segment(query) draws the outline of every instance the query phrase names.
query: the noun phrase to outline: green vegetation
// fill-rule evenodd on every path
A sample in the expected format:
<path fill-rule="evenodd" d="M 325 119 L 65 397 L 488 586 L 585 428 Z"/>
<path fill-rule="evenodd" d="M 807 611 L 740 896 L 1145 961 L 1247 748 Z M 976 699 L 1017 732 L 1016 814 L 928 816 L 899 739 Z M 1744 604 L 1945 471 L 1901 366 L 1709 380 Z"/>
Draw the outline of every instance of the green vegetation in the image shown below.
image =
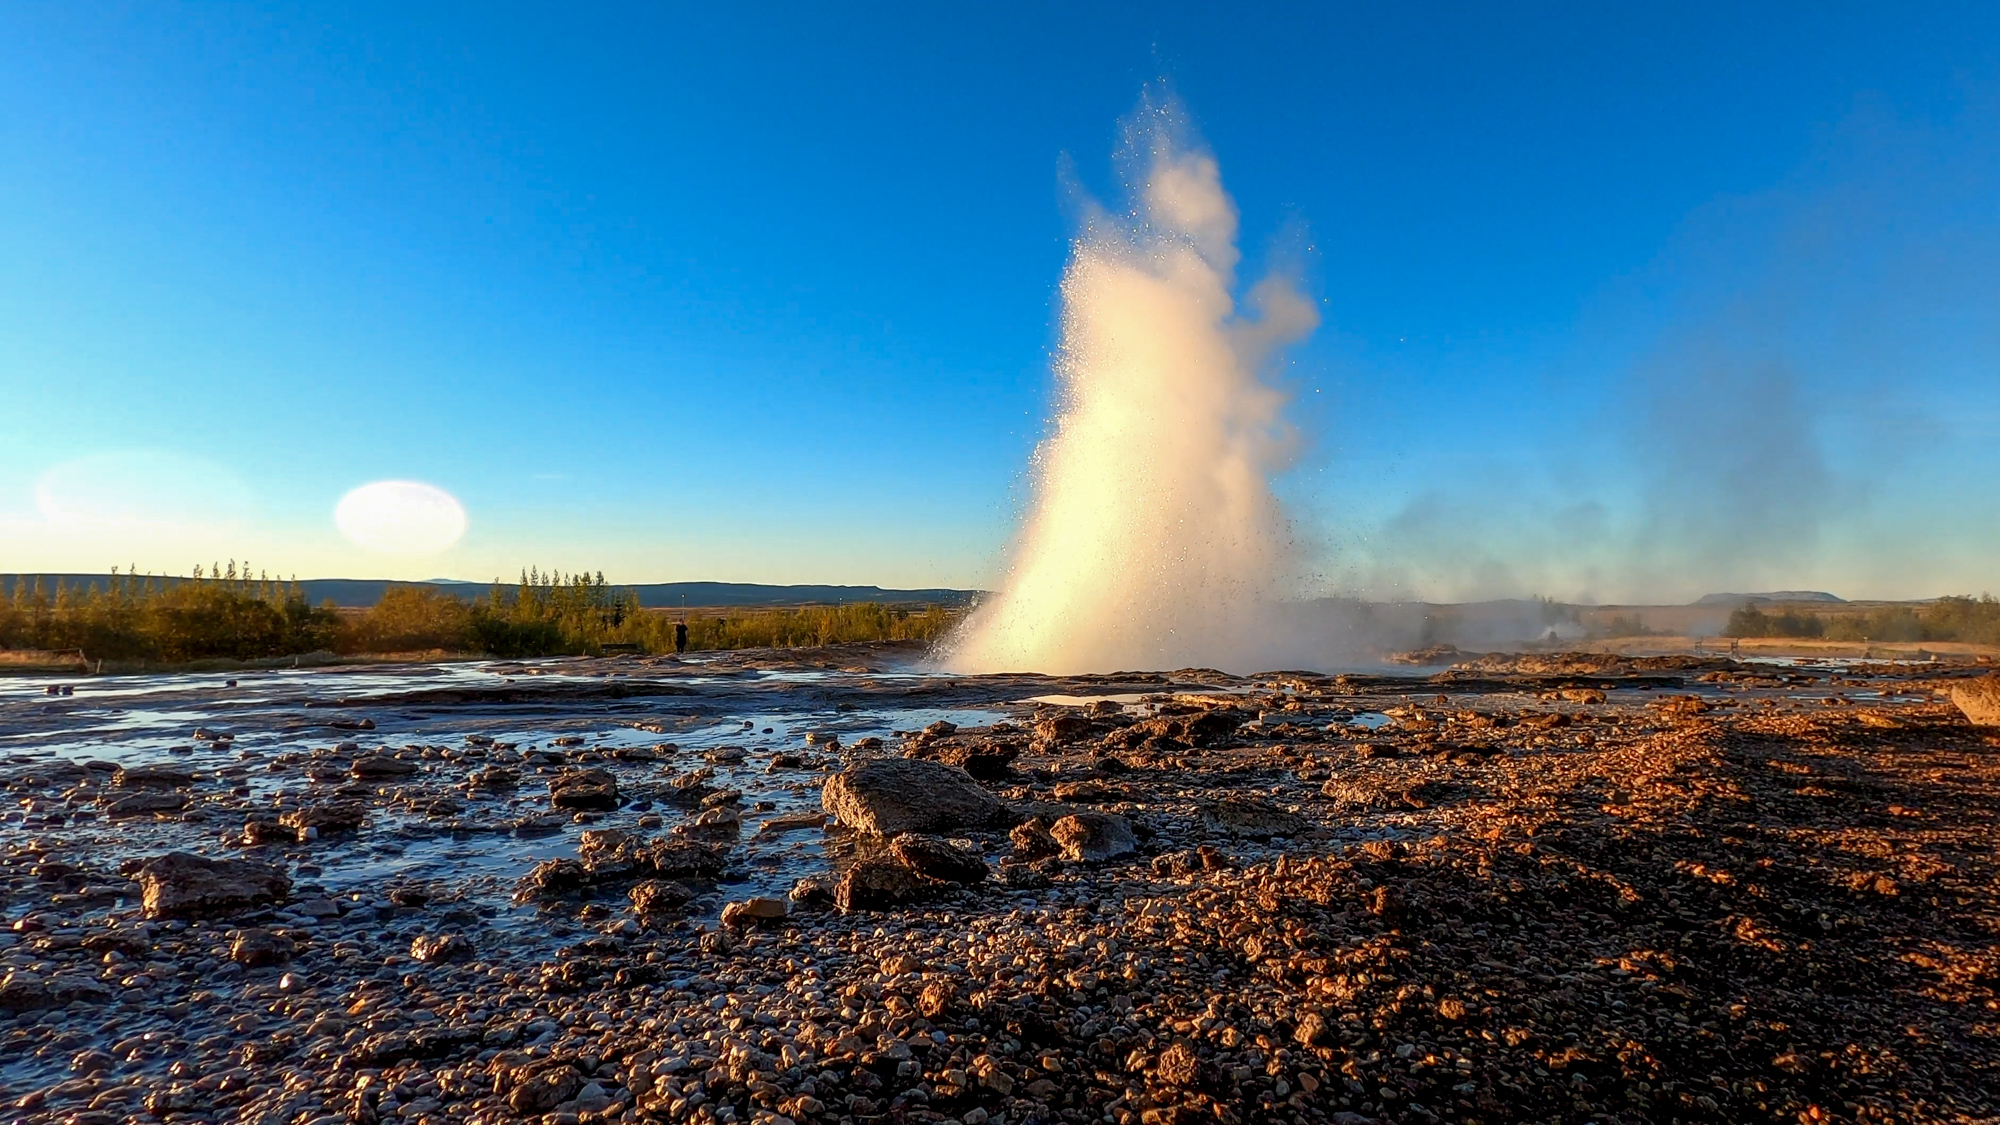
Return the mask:
<path fill-rule="evenodd" d="M 1587 635 L 1587 639 L 1596 640 L 1662 635 L 1662 631 L 1648 627 L 1640 616 L 1634 614 L 1613 616 L 1593 623 Z"/>
<path fill-rule="evenodd" d="M 432 649 L 481 652 L 511 657 L 601 653 L 607 645 L 631 646 L 644 653 L 673 653 L 678 613 L 641 608 L 635 592 L 608 585 L 602 573 L 563 576 L 529 571 L 512 590 L 497 584 L 483 597 L 467 602 L 428 587 L 394 587 L 350 628 L 347 651 L 381 652 Z M 689 650 L 812 646 L 861 641 L 938 639 L 957 621 L 958 614 L 936 606 L 914 607 L 859 603 L 834 607 L 814 606 L 732 610 L 724 614 L 695 611 L 687 618 Z"/>
<path fill-rule="evenodd" d="M 332 607 L 310 607 L 291 584 L 257 575 L 231 561 L 226 571 L 218 566 L 205 575 L 197 566 L 193 580 L 172 581 L 115 570 L 105 586 L 69 587 L 59 581 L 46 589 L 41 579 L 16 578 L 9 597 L 0 602 L 0 648 L 79 649 L 95 659 L 178 662 L 215 657 L 255 659 L 332 649 L 341 624 Z"/>
<path fill-rule="evenodd" d="M 1924 606 L 1888 606 L 1866 611 L 1838 611 L 1822 614 L 1792 610 L 1771 614 L 1748 605 L 1731 613 L 1724 636 L 1808 638 L 1853 642 L 1957 642 L 2000 646 L 2000 601 L 1989 595 L 1979 597 L 1959 596 L 1944 597 Z"/>
<path fill-rule="evenodd" d="M 308 605 L 294 584 L 258 576 L 233 561 L 182 580 L 114 572 L 107 584 L 77 588 L 17 578 L 10 596 L 0 601 L 0 649 L 79 649 L 94 659 L 168 664 L 215 658 L 254 659 L 314 653 L 353 655 L 428 652 L 522 657 L 599 654 L 608 648 L 649 653 L 672 653 L 679 614 L 641 608 L 634 591 L 611 586 L 602 575 L 524 572 L 515 587 L 497 583 L 483 596 L 468 601 L 428 586 L 391 587 L 373 608 L 361 613 Z M 808 646 L 876 640 L 937 640 L 956 623 L 959 613 L 936 606 L 861 604 L 690 612 L 686 618 L 689 650 Z"/>
<path fill-rule="evenodd" d="M 1825 621 L 1814 614 L 1787 611 L 1769 615 L 1753 606 L 1746 605 L 1733 611 L 1723 631 L 1723 636 L 1735 638 L 1755 637 L 1818 638 L 1825 633 Z"/>

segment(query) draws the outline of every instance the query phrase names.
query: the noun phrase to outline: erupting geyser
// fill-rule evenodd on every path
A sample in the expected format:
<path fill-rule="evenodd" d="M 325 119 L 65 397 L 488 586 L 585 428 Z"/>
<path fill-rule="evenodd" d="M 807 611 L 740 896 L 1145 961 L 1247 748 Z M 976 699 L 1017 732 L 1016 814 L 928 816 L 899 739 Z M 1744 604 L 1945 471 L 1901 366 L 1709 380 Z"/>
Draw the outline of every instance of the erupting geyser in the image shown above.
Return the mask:
<path fill-rule="evenodd" d="M 1241 671 L 1296 665 L 1313 647 L 1298 621 L 1299 551 L 1269 479 L 1289 462 L 1295 440 L 1282 414 L 1286 396 L 1263 380 L 1278 350 L 1312 332 L 1317 314 L 1289 277 L 1269 276 L 1249 288 L 1241 311 L 1235 295 L 1237 213 L 1221 185 L 1217 161 L 1191 142 L 1178 112 L 1148 105 L 1127 123 L 1125 170 L 1133 204 L 1125 216 L 1090 210 L 1062 283 L 1058 417 L 1035 457 L 1032 509 L 1013 551 L 1002 590 L 974 613 L 946 648 L 945 665 L 966 672 L 1025 670 L 1064 673 L 1203 665 Z"/>

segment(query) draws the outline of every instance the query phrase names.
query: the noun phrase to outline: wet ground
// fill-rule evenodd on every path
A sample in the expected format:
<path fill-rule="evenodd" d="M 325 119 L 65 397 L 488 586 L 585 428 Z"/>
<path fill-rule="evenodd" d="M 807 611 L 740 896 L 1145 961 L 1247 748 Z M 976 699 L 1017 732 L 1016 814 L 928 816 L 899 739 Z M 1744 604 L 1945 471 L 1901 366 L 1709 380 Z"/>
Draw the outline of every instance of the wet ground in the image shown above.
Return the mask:
<path fill-rule="evenodd" d="M 401 1120 L 1026 1121 L 1976 1121 L 2000 1119 L 2000 895 L 1994 884 L 2000 750 L 1942 699 L 1958 667 L 1590 657 L 1489 658 L 1432 674 L 1232 677 L 1205 671 L 1096 677 L 956 677 L 918 671 L 908 649 L 862 646 L 810 652 L 67 680 L 0 679 L 0 780 L 5 782 L 0 1094 L 19 1120 L 316 1122 Z M 1063 858 L 1034 830 L 973 823 L 943 834 L 985 863 L 970 887 L 925 880 L 901 902 L 827 902 L 841 874 L 886 856 L 883 842 L 819 820 L 821 784 L 861 760 L 907 755 L 968 765 L 1016 819 L 1109 816 L 1132 834 L 1117 855 Z M 147 918 L 137 866 L 172 850 L 272 865 L 291 880 L 278 902 Z M 719 869 L 683 879 L 673 911 L 641 913 L 628 893 L 648 873 L 602 870 L 580 887 L 529 879 L 608 830 L 709 849 Z M 588 771 L 608 773 L 617 794 L 593 809 L 555 808 L 550 787 Z M 358 810 L 358 830 L 294 831 L 285 814 Z M 726 904 L 781 901 L 786 917 L 721 928 Z"/>

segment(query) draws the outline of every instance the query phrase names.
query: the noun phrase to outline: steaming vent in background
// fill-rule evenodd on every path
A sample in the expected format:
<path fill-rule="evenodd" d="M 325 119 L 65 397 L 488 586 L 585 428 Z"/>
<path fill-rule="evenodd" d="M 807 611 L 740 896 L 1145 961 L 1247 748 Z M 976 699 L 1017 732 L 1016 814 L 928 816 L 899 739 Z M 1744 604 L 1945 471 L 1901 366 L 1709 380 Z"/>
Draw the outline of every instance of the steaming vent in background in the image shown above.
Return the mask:
<path fill-rule="evenodd" d="M 1274 274 L 1250 287 L 1241 310 L 1236 300 L 1237 212 L 1221 185 L 1217 161 L 1197 146 L 1177 109 L 1148 102 L 1127 123 L 1121 166 L 1133 203 L 1125 216 L 1090 207 L 1063 281 L 1056 420 L 1032 465 L 1032 501 L 999 592 L 978 609 L 944 648 L 945 666 L 968 673 L 1027 670 L 1060 673 L 1209 666 L 1238 671 L 1300 666 L 1335 646 L 1300 622 L 1302 556 L 1270 479 L 1290 463 L 1296 442 L 1283 416 L 1286 396 L 1265 380 L 1280 350 L 1312 332 L 1318 315 L 1293 278 Z"/>

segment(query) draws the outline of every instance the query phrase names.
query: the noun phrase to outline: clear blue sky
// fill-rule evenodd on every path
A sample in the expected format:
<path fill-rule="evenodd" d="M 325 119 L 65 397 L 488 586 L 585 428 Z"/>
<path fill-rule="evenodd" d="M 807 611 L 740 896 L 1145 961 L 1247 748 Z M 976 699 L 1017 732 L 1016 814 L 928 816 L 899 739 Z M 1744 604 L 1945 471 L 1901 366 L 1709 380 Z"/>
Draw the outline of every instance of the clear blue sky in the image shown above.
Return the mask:
<path fill-rule="evenodd" d="M 19 4 L 0 9 L 0 570 L 185 569 L 231 555 L 286 573 L 485 578 L 529 565 L 600 568 L 623 580 L 725 579 L 963 586 L 992 580 L 1048 408 L 1056 292 L 1077 207 L 1061 171 L 1108 197 L 1116 123 L 1153 79 L 1171 82 L 1219 159 L 1252 257 L 1303 242 L 1324 323 L 1285 375 L 1313 444 L 1283 486 L 1334 587 L 1431 595 L 1677 596 L 1712 586 L 1823 585 L 1859 597 L 2000 588 L 2000 10 L 1987 5 L 1006 5 L 648 6 Z M 342 538 L 331 513 L 346 491 L 381 478 L 428 481 L 462 500 L 471 530 L 442 555 L 376 555 Z"/>

